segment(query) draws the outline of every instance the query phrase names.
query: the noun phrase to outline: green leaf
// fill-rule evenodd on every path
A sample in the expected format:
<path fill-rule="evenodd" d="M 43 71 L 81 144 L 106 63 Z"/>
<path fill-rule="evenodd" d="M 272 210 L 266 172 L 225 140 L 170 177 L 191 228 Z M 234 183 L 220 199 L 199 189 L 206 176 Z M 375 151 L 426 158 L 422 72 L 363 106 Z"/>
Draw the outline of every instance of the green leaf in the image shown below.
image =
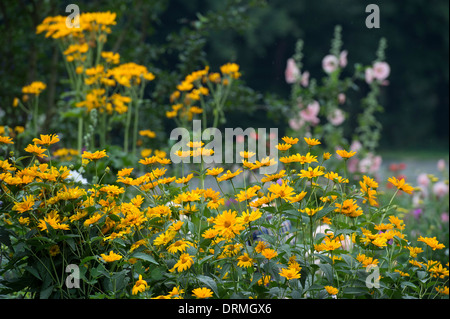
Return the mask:
<path fill-rule="evenodd" d="M 138 253 L 134 253 L 131 257 L 138 258 L 136 259 L 141 259 L 147 261 L 156 265 L 159 265 L 159 263 L 151 256 L 145 253 L 141 252 L 136 252 Z"/>
<path fill-rule="evenodd" d="M 201 282 L 208 286 L 208 287 L 212 289 L 217 297 L 219 296 L 216 283 L 211 277 L 206 276 L 202 275 L 199 275 L 195 277 Z"/>
<path fill-rule="evenodd" d="M 332 268 L 330 264 L 323 264 L 321 263 L 317 266 L 323 271 L 326 276 L 328 281 L 331 283 L 333 282 L 333 272 Z"/>

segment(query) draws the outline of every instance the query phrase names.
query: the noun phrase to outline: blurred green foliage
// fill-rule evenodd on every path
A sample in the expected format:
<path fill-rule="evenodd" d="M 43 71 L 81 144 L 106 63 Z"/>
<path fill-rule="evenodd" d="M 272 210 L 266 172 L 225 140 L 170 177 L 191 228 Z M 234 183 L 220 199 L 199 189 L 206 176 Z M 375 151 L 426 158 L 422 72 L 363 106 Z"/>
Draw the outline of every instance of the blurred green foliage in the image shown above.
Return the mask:
<path fill-rule="evenodd" d="M 34 80 L 41 80 L 49 85 L 45 95 L 46 130 L 51 130 L 56 122 L 58 97 L 65 86 L 60 84 L 65 76 L 60 53 L 53 42 L 35 34 L 35 27 L 48 15 L 65 15 L 65 8 L 70 3 L 78 4 L 82 12 L 111 10 L 117 13 L 117 23 L 109 41 L 109 50 L 120 52 L 123 61 L 133 61 L 147 66 L 157 77 L 158 81 L 146 93 L 156 105 L 169 105 L 168 97 L 179 80 L 186 74 L 207 64 L 214 68 L 230 61 L 240 64 L 243 75 L 242 79 L 246 84 L 230 99 L 228 110 L 245 112 L 229 112 L 228 119 L 236 127 L 273 127 L 272 119 L 276 119 L 282 135 L 288 121 L 281 116 L 268 119 L 268 115 L 281 114 L 289 100 L 290 87 L 284 80 L 285 61 L 294 54 L 296 41 L 300 38 L 305 42 L 303 62 L 314 77 L 325 76 L 321 68 L 321 60 L 329 52 L 329 42 L 336 24 L 342 25 L 344 49 L 349 51 L 349 73 L 355 62 L 371 63 L 380 37 L 387 38 L 386 60 L 391 66 L 390 83 L 380 98 L 386 112 L 378 116 L 383 126 L 381 144 L 383 149 L 434 148 L 446 148 L 449 141 L 448 55 L 449 51 L 449 2 L 444 0 L 376 1 L 380 8 L 381 29 L 366 29 L 366 1 L 334 0 L 305 1 L 267 0 L 227 0 L 223 1 L 199 0 L 106 1 L 4 0 L 0 2 L 0 106 L 8 123 L 0 124 L 19 125 L 25 123 L 24 115 L 11 107 L 13 98 L 21 95 L 20 88 Z M 144 117 L 140 120 L 148 126 L 163 125 L 152 129 L 163 131 L 172 125 L 170 121 L 160 123 Z M 162 115 L 165 107 L 160 107 Z"/>

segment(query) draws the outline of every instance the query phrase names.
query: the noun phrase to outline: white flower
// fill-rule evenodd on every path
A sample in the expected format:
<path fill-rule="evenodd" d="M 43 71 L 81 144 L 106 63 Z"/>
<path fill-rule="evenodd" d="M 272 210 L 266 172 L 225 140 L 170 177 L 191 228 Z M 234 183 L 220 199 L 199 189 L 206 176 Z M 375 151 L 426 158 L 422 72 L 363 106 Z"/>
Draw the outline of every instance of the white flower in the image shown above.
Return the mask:
<path fill-rule="evenodd" d="M 88 182 L 79 172 L 70 170 L 70 172 L 68 178 L 74 181 L 75 182 L 81 182 L 83 185 L 88 183 Z"/>

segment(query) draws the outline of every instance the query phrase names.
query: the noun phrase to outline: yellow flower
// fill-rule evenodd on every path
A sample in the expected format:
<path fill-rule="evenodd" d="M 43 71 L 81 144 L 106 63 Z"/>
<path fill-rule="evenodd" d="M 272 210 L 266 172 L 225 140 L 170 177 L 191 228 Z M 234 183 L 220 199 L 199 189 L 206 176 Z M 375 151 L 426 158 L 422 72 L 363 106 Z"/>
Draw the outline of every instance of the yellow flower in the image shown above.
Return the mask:
<path fill-rule="evenodd" d="M 268 248 L 266 248 L 262 250 L 261 253 L 264 257 L 270 260 L 271 259 L 277 256 L 278 254 L 274 249 Z"/>
<path fill-rule="evenodd" d="M 284 199 L 291 198 L 289 197 L 295 196 L 294 190 L 292 187 L 288 186 L 286 181 L 283 181 L 281 185 L 280 185 L 277 183 L 272 184 L 268 189 L 268 191 L 274 194 L 278 197 L 280 197 Z"/>
<path fill-rule="evenodd" d="M 14 144 L 14 142 L 13 142 L 11 137 L 5 136 L 0 136 L 0 144 Z"/>
<path fill-rule="evenodd" d="M 314 215 L 319 211 L 323 209 L 323 205 L 322 207 L 316 208 L 308 208 L 308 207 L 304 209 L 300 209 L 299 211 L 305 213 L 309 216 L 313 216 Z"/>
<path fill-rule="evenodd" d="M 132 289 L 132 293 L 133 295 L 137 295 L 140 292 L 144 292 L 148 287 L 148 285 L 146 281 L 142 279 L 142 275 L 139 275 L 139 279 L 136 282 Z"/>
<path fill-rule="evenodd" d="M 168 247 L 167 250 L 169 253 L 174 254 L 178 252 L 183 252 L 190 246 L 192 246 L 192 243 L 189 242 L 184 240 L 179 240 L 175 242 Z"/>
<path fill-rule="evenodd" d="M 192 291 L 192 295 L 196 297 L 198 299 L 202 299 L 209 298 L 213 296 L 213 292 L 209 289 L 205 287 L 201 287 L 203 288 L 197 288 Z"/>
<path fill-rule="evenodd" d="M 83 152 L 82 157 L 82 158 L 91 160 L 95 161 L 104 157 L 108 157 L 105 150 L 101 150 L 103 151 L 97 151 L 93 153 L 86 151 Z"/>
<path fill-rule="evenodd" d="M 46 84 L 43 84 L 45 83 L 38 81 L 34 81 L 36 82 L 33 82 L 29 85 L 22 88 L 22 93 L 26 94 L 30 94 L 39 95 L 42 91 L 46 89 Z"/>
<path fill-rule="evenodd" d="M 179 184 L 186 184 L 193 178 L 194 174 L 192 173 L 187 176 L 182 178 L 176 179 L 175 182 Z"/>
<path fill-rule="evenodd" d="M 356 204 L 356 200 L 354 199 L 346 199 L 342 204 L 336 203 L 335 204 L 335 208 L 336 206 L 335 212 L 337 212 L 345 215 L 351 217 L 357 217 L 363 214 L 363 212 L 361 208 Z"/>
<path fill-rule="evenodd" d="M 330 157 L 331 159 L 332 154 L 328 152 L 327 152 L 323 154 L 323 159 L 324 161 L 329 159 Z"/>
<path fill-rule="evenodd" d="M 323 175 L 324 175 L 324 172 L 320 170 L 320 168 L 319 166 L 313 169 L 311 168 L 313 167 L 308 167 L 308 170 L 301 170 L 301 173 L 297 175 L 300 176 L 302 178 L 307 178 L 309 179 Z"/>
<path fill-rule="evenodd" d="M 298 138 L 293 138 L 285 136 L 285 137 L 282 138 L 282 140 L 286 143 L 293 145 L 297 144 L 299 140 Z"/>
<path fill-rule="evenodd" d="M 230 170 L 226 171 L 228 172 L 217 178 L 217 181 L 220 182 L 231 179 L 235 177 L 241 173 L 243 172 L 241 171 L 243 170 L 239 169 L 237 171 L 233 173 Z"/>
<path fill-rule="evenodd" d="M 253 265 L 253 259 L 249 257 L 247 253 L 244 253 L 244 255 L 239 257 L 238 256 L 238 261 L 237 266 L 240 267 L 246 267 L 244 268 L 252 267 Z"/>
<path fill-rule="evenodd" d="M 25 200 L 21 202 L 15 202 L 15 204 L 12 209 L 12 210 L 17 211 L 20 213 L 23 213 L 27 211 L 32 210 L 34 203 L 35 205 L 35 200 L 33 195 L 29 195 L 31 196 L 25 196 Z"/>
<path fill-rule="evenodd" d="M 193 260 L 192 256 L 186 253 L 182 253 L 184 254 L 181 254 L 179 259 L 172 269 L 173 271 L 176 270 L 179 272 L 181 272 L 190 268 L 193 264 L 194 263 Z"/>
<path fill-rule="evenodd" d="M 106 262 L 113 262 L 119 260 L 123 258 L 121 255 L 115 253 L 111 250 L 108 255 L 105 254 L 101 254 L 101 259 Z"/>
<path fill-rule="evenodd" d="M 45 149 L 43 149 L 35 145 L 29 144 L 24 150 L 29 153 L 33 154 L 41 158 L 46 157 L 48 156 L 46 154 L 42 154 L 47 150 Z"/>
<path fill-rule="evenodd" d="M 156 137 L 156 133 L 150 130 L 141 130 L 140 132 L 139 130 L 139 135 L 144 136 L 151 138 L 155 138 Z"/>
<path fill-rule="evenodd" d="M 289 280 L 295 279 L 299 279 L 301 275 L 300 275 L 299 271 L 293 268 L 282 268 L 280 273 L 279 271 L 279 275 L 283 277 L 284 277 Z"/>
<path fill-rule="evenodd" d="M 257 154 L 253 152 L 243 151 L 244 152 L 240 152 L 240 156 L 244 158 L 244 159 L 248 159 L 254 156 L 255 155 Z"/>
<path fill-rule="evenodd" d="M 339 291 L 337 288 L 330 286 L 326 286 L 323 288 L 325 288 L 328 293 L 328 294 L 333 295 L 337 295 Z"/>
<path fill-rule="evenodd" d="M 348 159 L 355 155 L 357 153 L 354 151 L 347 152 L 346 150 L 337 150 L 336 153 L 342 157 L 344 159 Z"/>
<path fill-rule="evenodd" d="M 403 178 L 399 180 L 396 177 L 392 177 L 387 180 L 390 182 L 400 190 L 402 190 L 407 193 L 411 195 L 414 189 L 414 188 L 410 186 L 410 185 L 406 183 L 404 178 Z"/>
<path fill-rule="evenodd" d="M 279 144 L 275 146 L 278 150 L 283 151 L 285 151 L 291 148 L 292 146 L 293 145 L 286 143 L 287 144 L 283 144 L 279 143 Z"/>
<path fill-rule="evenodd" d="M 234 211 L 228 210 L 230 211 L 225 211 L 217 216 L 214 221 L 215 225 L 214 224 L 214 229 L 218 232 L 220 236 L 227 238 L 233 238 L 241 232 L 244 228 L 242 224 L 238 223 L 237 217 L 237 213 Z"/>
<path fill-rule="evenodd" d="M 256 196 L 257 196 L 257 192 L 260 188 L 260 187 L 256 185 L 252 187 L 250 187 L 246 190 L 240 191 L 240 193 L 236 195 L 236 199 L 240 202 L 251 199 L 252 198 Z"/>
<path fill-rule="evenodd" d="M 311 147 L 316 145 L 320 145 L 321 143 L 318 139 L 310 138 L 308 138 L 304 137 L 305 142 Z"/>
<path fill-rule="evenodd" d="M 35 138 L 32 140 L 35 144 L 42 145 L 46 145 L 48 146 L 55 143 L 59 142 L 59 138 L 58 135 L 51 134 L 49 135 L 42 135 L 41 133 L 40 138 L 41 139 Z"/>
<path fill-rule="evenodd" d="M 439 241 L 435 238 L 437 237 L 425 237 L 421 236 L 417 240 L 425 243 L 433 250 L 446 248 L 445 247 L 445 245 L 438 242 Z"/>

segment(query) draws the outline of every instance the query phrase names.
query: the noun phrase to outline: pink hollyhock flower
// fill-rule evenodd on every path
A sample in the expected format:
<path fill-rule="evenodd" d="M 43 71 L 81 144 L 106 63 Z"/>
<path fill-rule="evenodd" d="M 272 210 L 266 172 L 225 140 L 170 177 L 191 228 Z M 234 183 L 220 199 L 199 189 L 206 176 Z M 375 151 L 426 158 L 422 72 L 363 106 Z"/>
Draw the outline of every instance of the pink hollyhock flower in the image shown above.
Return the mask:
<path fill-rule="evenodd" d="M 361 150 L 362 146 L 361 142 L 357 140 L 354 140 L 350 146 L 350 149 L 354 151 L 359 152 Z"/>
<path fill-rule="evenodd" d="M 335 126 L 337 126 L 343 123 L 345 119 L 345 115 L 342 110 L 338 109 L 335 109 L 332 114 L 330 114 L 327 118 L 331 124 L 332 123 Z"/>
<path fill-rule="evenodd" d="M 423 174 L 418 175 L 417 180 L 418 185 L 424 188 L 427 188 L 430 182 L 430 181 L 426 173 L 421 173 Z"/>
<path fill-rule="evenodd" d="M 288 123 L 291 128 L 296 131 L 300 130 L 303 126 L 305 124 L 303 119 L 299 118 L 301 119 L 290 119 Z"/>
<path fill-rule="evenodd" d="M 339 65 L 339 61 L 337 57 L 333 55 L 328 55 L 323 58 L 322 63 L 323 70 L 328 74 L 333 72 L 337 69 Z"/>
<path fill-rule="evenodd" d="M 300 75 L 300 71 L 297 66 L 294 59 L 293 58 L 289 58 L 287 61 L 287 64 L 285 72 L 285 78 L 286 82 L 290 84 L 294 83 L 299 79 Z"/>
<path fill-rule="evenodd" d="M 441 221 L 444 222 L 449 222 L 449 213 L 447 212 L 443 212 L 441 215 Z"/>
<path fill-rule="evenodd" d="M 437 167 L 439 171 L 444 171 L 446 167 L 446 164 L 444 159 L 440 159 L 437 163 Z"/>
<path fill-rule="evenodd" d="M 339 95 L 338 93 L 338 100 L 339 104 L 344 104 L 346 100 L 346 95 L 344 93 L 340 93 Z"/>
<path fill-rule="evenodd" d="M 307 87 L 309 85 L 309 81 L 310 73 L 307 71 L 306 71 L 301 75 L 301 79 L 300 82 L 303 87 Z"/>
<path fill-rule="evenodd" d="M 339 64 L 342 68 L 346 67 L 346 66 L 348 62 L 347 58 L 348 52 L 349 51 L 345 50 L 341 52 L 339 58 Z"/>
<path fill-rule="evenodd" d="M 369 84 L 371 84 L 373 82 L 374 78 L 374 72 L 372 68 L 367 68 L 365 71 L 365 81 Z"/>
<path fill-rule="evenodd" d="M 300 110 L 300 115 L 303 120 L 310 123 L 315 125 L 319 123 L 320 121 L 318 117 L 317 116 L 320 110 L 320 106 L 318 102 L 316 101 L 315 101 L 309 104 L 308 104 L 306 108 L 301 111 Z"/>
<path fill-rule="evenodd" d="M 390 72 L 390 67 L 388 63 L 384 62 L 375 62 L 373 66 L 373 74 L 374 78 L 382 82 L 389 76 Z"/>
<path fill-rule="evenodd" d="M 348 164 L 347 168 L 350 173 L 356 173 L 358 169 L 359 159 L 355 158 L 350 158 L 347 164 Z"/>
<path fill-rule="evenodd" d="M 372 153 L 368 153 L 366 157 L 360 161 L 359 166 L 359 168 L 360 172 L 369 174 L 373 174 L 377 172 L 380 168 L 382 163 L 382 160 L 381 156 L 374 156 Z"/>
<path fill-rule="evenodd" d="M 448 194 L 449 190 L 449 186 L 447 185 L 443 182 L 437 182 L 433 187 L 433 192 L 439 199 L 447 194 Z"/>

